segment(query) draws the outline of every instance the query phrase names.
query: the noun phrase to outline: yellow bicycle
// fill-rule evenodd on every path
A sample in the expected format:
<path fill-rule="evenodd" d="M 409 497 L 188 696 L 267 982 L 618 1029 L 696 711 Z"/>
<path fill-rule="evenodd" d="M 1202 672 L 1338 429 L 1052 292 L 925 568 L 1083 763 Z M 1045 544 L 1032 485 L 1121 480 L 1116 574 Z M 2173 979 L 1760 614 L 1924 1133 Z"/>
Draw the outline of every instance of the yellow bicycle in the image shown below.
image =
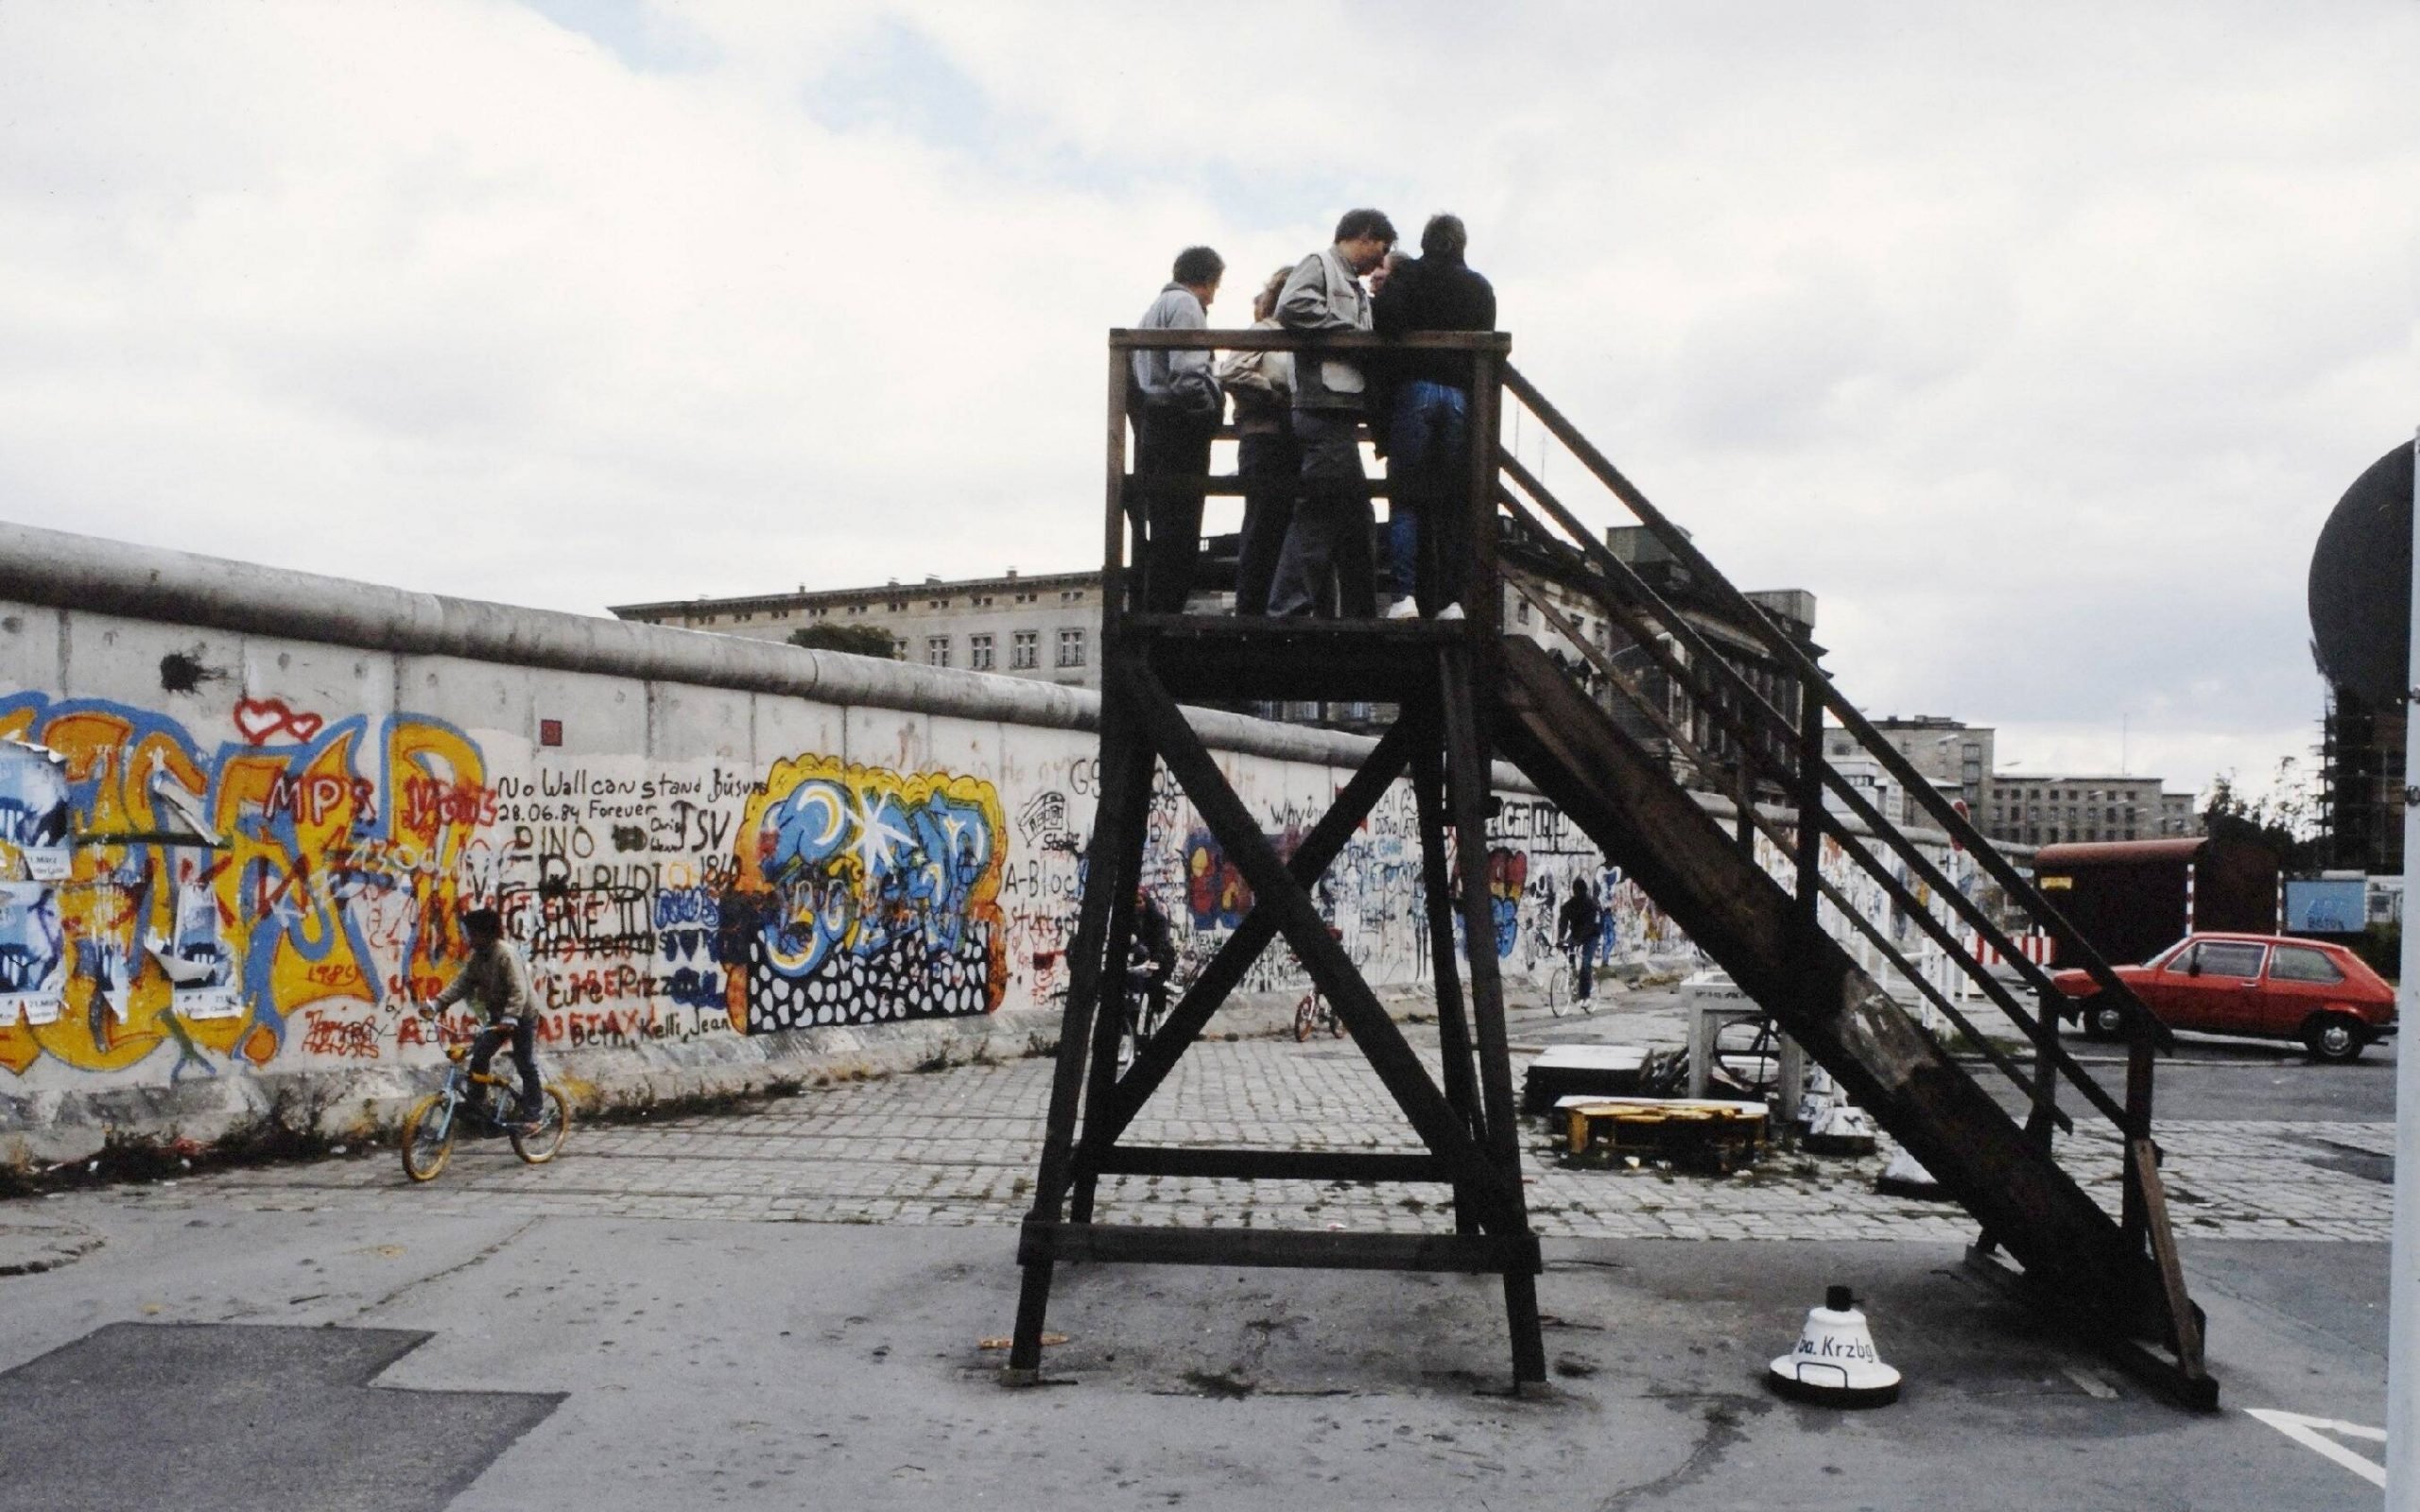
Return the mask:
<path fill-rule="evenodd" d="M 444 1048 L 449 1066 L 441 1088 L 416 1105 L 404 1122 L 401 1138 L 401 1157 L 406 1175 L 414 1182 L 427 1182 L 441 1174 L 449 1160 L 457 1136 L 466 1121 L 480 1131 L 505 1134 L 520 1160 L 534 1165 L 553 1160 L 566 1140 L 571 1120 L 568 1098 L 559 1085 L 549 1082 L 543 1085 L 540 1116 L 531 1122 L 514 1122 L 497 1110 L 518 1094 L 518 1079 L 468 1070 L 469 1045 L 458 1043 Z"/>

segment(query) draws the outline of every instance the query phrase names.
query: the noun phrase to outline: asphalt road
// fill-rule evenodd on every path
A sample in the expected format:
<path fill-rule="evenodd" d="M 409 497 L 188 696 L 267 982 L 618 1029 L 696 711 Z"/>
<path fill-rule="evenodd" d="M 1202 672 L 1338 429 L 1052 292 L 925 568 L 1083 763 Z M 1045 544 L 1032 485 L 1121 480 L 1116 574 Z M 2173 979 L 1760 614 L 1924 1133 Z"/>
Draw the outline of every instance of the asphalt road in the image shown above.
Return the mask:
<path fill-rule="evenodd" d="M 0 1509 L 423 1509 L 1046 1506 L 1742 1508 L 2375 1508 L 2368 1484 L 2243 1413 L 2251 1405 L 2375 1424 L 2383 1405 L 2378 1325 L 2353 1296 L 2366 1284 L 2360 1246 L 2246 1245 L 2187 1251 L 2229 1393 L 2219 1415 L 2182 1414 L 1963 1276 L 1956 1246 L 1559 1241 L 1541 1283 L 1556 1390 L 1544 1401 L 1508 1400 L 1500 1299 L 1485 1279 L 1074 1267 L 1056 1296 L 1047 1388 L 1004 1390 L 984 1340 L 1008 1331 L 1016 1285 L 1011 1229 L 428 1215 L 403 1189 L 378 1211 L 239 1211 L 199 1221 L 79 1204 L 111 1243 L 65 1270 L 0 1280 L 1 1404 L 9 1426 Z M 1760 1381 L 1827 1282 L 1858 1284 L 1885 1357 L 1908 1374 L 1899 1405 L 1855 1414 L 1782 1402 Z"/>
<path fill-rule="evenodd" d="M 1011 1393 L 994 1382 L 1015 1299 L 1013 1202 L 964 1176 L 993 1120 L 1029 1122 L 1036 1065 L 911 1076 L 650 1133 L 584 1130 L 559 1165 L 527 1172 L 496 1149 L 468 1152 L 435 1188 L 406 1188 L 385 1150 L 356 1160 L 0 1206 L 0 1225 L 56 1228 L 56 1269 L 0 1278 L 0 1509 L 374 1509 L 1004 1506 L 1731 1508 L 2376 1508 L 2365 1479 L 2249 1414 L 2260 1408 L 2363 1426 L 2383 1422 L 2386 1248 L 2379 1244 L 2180 1237 L 2224 1396 L 2217 1415 L 2185 1414 L 1966 1274 L 1958 1243 L 1552 1238 L 1541 1288 L 1555 1391 L 1547 1400 L 1511 1400 L 1500 1293 L 1485 1279 L 1072 1266 L 1054 1294 L 1048 1387 Z M 2197 1043 L 2161 1071 L 2168 1117 L 2371 1123 L 2392 1110 L 2389 1059 L 2324 1068 L 2263 1050 Z M 1897 1406 L 1851 1414 L 1779 1401 L 1760 1379 L 1833 1281 L 1865 1297 L 1881 1353 L 1908 1376 Z M 970 1181 L 942 1228 L 944 1203 L 799 1207 L 785 1217 L 753 1200 L 787 1162 L 837 1159 L 820 1122 L 867 1145 L 854 1184 L 893 1191 L 901 1171 Z M 1299 1077 L 1306 1105 L 1332 1106 L 1343 1061 L 1317 1045 L 1272 1056 L 1241 1045 L 1226 1056 L 1255 1070 L 1236 1094 Z M 1723 1198 L 1679 1182 L 1656 1192 L 1676 1208 Z"/>

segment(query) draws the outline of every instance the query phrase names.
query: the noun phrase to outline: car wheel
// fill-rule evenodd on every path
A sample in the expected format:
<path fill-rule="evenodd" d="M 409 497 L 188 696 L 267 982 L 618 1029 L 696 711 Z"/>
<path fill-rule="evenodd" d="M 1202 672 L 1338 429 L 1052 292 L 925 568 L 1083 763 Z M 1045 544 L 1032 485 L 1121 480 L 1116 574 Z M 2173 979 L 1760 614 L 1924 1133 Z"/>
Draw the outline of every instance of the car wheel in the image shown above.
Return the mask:
<path fill-rule="evenodd" d="M 2086 1037 L 2095 1040 L 2112 1040 L 2123 1036 L 2126 1027 L 2124 1010 L 2115 1003 L 2088 1002 L 2083 1005 L 2081 1016 Z"/>
<path fill-rule="evenodd" d="M 2358 1059 L 2366 1044 L 2367 1036 L 2362 1026 L 2352 1018 L 2339 1014 L 2328 1014 L 2316 1019 L 2306 1028 L 2304 1041 L 2312 1059 L 2339 1064 Z"/>

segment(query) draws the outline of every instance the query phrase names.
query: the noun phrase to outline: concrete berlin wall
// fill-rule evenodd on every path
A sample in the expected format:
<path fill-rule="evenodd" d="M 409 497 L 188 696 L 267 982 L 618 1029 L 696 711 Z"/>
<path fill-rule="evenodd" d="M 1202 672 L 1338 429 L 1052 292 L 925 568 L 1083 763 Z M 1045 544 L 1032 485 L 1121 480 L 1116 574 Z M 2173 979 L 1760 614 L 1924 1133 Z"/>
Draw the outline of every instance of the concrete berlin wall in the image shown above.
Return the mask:
<path fill-rule="evenodd" d="M 406 1006 L 449 981 L 462 955 L 461 913 L 494 905 L 533 966 L 543 1059 L 593 1102 L 755 1086 L 817 1068 L 889 1068 L 1044 1050 L 1055 1041 L 1096 793 L 1095 696 L 1078 690 L 601 619 L 445 598 L 0 524 L 0 1159 L 63 1159 L 117 1134 L 210 1139 L 284 1098 L 337 1127 L 389 1119 L 472 1022 L 458 1013 L 433 1029 Z M 1693 947 L 1553 808 L 1505 769 L 1488 852 L 1497 954 L 1515 975 L 1550 966 L 1555 909 L 1574 875 L 1604 885 L 1609 958 L 1692 966 Z M 1375 983 L 1417 988 L 1429 969 L 1412 800 L 1399 782 L 1347 848 L 1318 893 L 1347 948 Z M 1367 740 L 1197 711 L 1229 780 L 1279 843 L 1308 829 L 1369 747 Z M 1146 870 L 1191 963 L 1207 958 L 1250 905 L 1239 880 L 1165 773 L 1152 801 Z M 1292 957 L 1273 951 L 1246 990 L 1293 988 Z"/>

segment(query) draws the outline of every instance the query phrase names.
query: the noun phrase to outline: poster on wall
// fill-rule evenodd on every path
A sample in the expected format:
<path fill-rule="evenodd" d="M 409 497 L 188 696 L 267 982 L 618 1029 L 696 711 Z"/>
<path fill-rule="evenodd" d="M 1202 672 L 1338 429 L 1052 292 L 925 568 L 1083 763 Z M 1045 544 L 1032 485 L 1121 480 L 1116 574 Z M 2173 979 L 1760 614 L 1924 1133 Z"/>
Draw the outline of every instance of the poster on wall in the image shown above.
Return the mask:
<path fill-rule="evenodd" d="M 29 880 L 46 882 L 63 881 L 69 874 L 70 794 L 64 759 L 49 748 L 12 739 L 0 741 L 0 841 L 18 849 Z"/>
<path fill-rule="evenodd" d="M 200 880 L 200 870 L 189 857 L 181 861 L 175 892 L 174 929 L 167 936 L 154 936 L 146 942 L 147 954 L 171 985 L 175 1013 L 187 1020 L 233 1017 L 241 1013 L 240 1002 L 233 982 L 233 956 L 220 936 L 218 906 L 213 890 Z"/>
<path fill-rule="evenodd" d="M 2285 883 L 2286 928 L 2289 934 L 2332 935 L 2360 933 L 2366 926 L 2368 916 L 2365 879 L 2357 877 L 2346 879 L 2290 879 Z"/>
<path fill-rule="evenodd" d="M 37 1025 L 55 1022 L 62 1009 L 67 977 L 65 942 L 54 886 L 46 883 L 18 882 L 0 884 L 0 1025 L 23 1022 Z"/>

